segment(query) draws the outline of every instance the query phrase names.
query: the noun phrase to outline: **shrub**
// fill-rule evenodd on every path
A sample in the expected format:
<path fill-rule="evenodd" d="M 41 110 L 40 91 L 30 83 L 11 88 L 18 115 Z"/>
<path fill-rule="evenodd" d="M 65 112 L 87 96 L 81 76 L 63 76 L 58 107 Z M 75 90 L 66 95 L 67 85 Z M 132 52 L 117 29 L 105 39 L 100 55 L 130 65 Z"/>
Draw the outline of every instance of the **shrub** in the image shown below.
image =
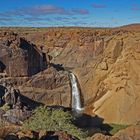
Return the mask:
<path fill-rule="evenodd" d="M 5 104 L 1 107 L 0 108 L 1 109 L 5 111 L 9 110 L 10 108 L 10 107 L 7 103 Z"/>
<path fill-rule="evenodd" d="M 29 129 L 35 131 L 45 130 L 50 131 L 65 131 L 69 134 L 77 137 L 80 138 L 84 137 L 87 134 L 80 129 L 75 126 L 73 122 L 74 120 L 73 116 L 68 112 L 64 112 L 63 110 L 59 109 L 50 109 L 43 107 L 39 107 L 39 108 L 35 110 L 33 114 L 29 119 L 25 121 L 23 126 L 25 129 Z"/>

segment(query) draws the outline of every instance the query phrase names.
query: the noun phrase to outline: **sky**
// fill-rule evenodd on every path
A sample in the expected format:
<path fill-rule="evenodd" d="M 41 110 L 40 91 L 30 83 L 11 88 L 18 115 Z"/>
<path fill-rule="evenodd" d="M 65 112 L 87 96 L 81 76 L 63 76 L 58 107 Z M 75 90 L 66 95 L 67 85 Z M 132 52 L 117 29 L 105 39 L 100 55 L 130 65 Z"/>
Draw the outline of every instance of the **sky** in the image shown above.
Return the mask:
<path fill-rule="evenodd" d="M 65 26 L 72 26 L 93 27 L 114 27 L 129 24 L 136 23 L 140 23 L 140 0 L 1 0 L 0 3 L 0 26 L 15 26 L 44 27 Z"/>

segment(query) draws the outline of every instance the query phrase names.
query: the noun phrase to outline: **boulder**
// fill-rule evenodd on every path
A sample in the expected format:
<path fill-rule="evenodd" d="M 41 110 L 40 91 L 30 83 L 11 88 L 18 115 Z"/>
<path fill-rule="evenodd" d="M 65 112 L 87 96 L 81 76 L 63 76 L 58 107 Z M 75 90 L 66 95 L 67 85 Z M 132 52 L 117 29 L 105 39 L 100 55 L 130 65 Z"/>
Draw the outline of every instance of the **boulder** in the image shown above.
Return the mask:
<path fill-rule="evenodd" d="M 7 111 L 6 112 L 3 116 L 7 121 L 13 124 L 22 124 L 23 121 L 27 119 L 27 118 L 31 116 L 31 111 L 26 111 L 28 110 L 24 111 L 21 109 L 11 109 Z"/>
<path fill-rule="evenodd" d="M 103 70 L 108 70 L 108 66 L 106 62 L 102 62 L 100 65 L 100 69 Z"/>
<path fill-rule="evenodd" d="M 0 138 L 5 138 L 6 136 L 10 134 L 14 134 L 17 133 L 20 129 L 20 127 L 15 125 L 10 124 L 1 128 L 0 129 Z"/>
<path fill-rule="evenodd" d="M 61 132 L 56 132 L 55 131 L 54 136 L 57 136 L 60 140 L 64 140 L 62 139 L 67 140 L 78 140 L 78 138 L 74 137 L 73 136 L 66 133 L 67 132 L 63 132 L 59 131 Z"/>

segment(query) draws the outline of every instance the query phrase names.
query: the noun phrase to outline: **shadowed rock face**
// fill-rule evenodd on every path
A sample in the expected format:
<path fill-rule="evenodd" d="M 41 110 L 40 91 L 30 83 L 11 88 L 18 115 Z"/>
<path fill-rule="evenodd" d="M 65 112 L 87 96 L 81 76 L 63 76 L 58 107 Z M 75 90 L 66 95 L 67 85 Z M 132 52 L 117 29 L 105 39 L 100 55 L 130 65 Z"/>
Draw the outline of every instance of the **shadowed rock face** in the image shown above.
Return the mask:
<path fill-rule="evenodd" d="M 2 61 L 0 61 L 0 72 L 2 73 L 6 68 L 6 66 L 4 65 Z"/>

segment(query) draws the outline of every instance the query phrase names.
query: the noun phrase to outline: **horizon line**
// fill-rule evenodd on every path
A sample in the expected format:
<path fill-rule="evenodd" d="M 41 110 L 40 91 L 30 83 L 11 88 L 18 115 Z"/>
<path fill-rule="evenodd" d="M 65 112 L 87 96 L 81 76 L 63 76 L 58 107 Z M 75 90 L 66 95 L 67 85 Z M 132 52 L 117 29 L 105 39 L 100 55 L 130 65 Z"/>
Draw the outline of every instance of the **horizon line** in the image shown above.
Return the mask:
<path fill-rule="evenodd" d="M 4 25 L 0 26 L 0 28 L 102 28 L 100 29 L 105 28 L 111 29 L 114 28 L 120 28 L 121 27 L 135 25 L 133 26 L 140 25 L 140 21 L 139 23 L 136 23 L 124 24 L 117 26 L 73 26 L 75 25 L 71 26 L 66 26 L 68 25 L 64 26 L 54 26 L 56 25 L 52 26 L 22 26 L 12 25 L 8 26 Z"/>

